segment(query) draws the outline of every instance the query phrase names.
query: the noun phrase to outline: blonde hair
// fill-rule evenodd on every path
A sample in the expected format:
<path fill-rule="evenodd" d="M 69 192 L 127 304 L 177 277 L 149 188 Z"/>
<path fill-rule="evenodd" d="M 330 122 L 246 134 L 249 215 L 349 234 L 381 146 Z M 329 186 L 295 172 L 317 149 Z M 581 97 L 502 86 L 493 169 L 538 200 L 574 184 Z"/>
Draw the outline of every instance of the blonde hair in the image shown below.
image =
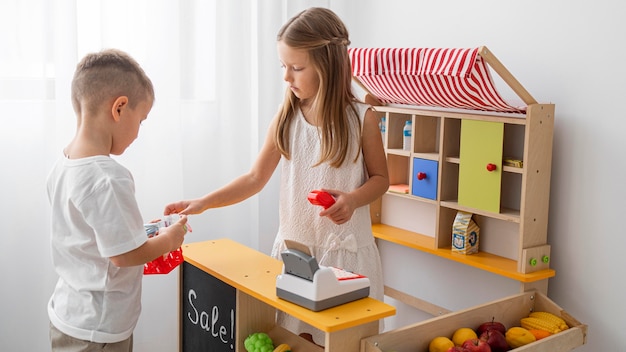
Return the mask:
<path fill-rule="evenodd" d="M 109 49 L 94 53 L 87 54 L 77 65 L 71 88 L 71 97 L 74 110 L 78 114 L 82 113 L 85 108 L 87 113 L 95 113 L 103 103 L 112 104 L 114 99 L 120 96 L 127 96 L 129 100 L 129 107 L 133 108 L 139 103 L 145 101 L 154 103 L 154 89 L 151 81 L 137 62 L 125 52 L 115 49 Z"/>
<path fill-rule="evenodd" d="M 351 84 L 352 76 L 351 65 L 347 49 L 350 42 L 347 29 L 339 17 L 329 9 L 314 7 L 301 12 L 288 21 L 279 31 L 277 39 L 293 49 L 306 49 L 318 75 L 320 84 L 312 106 L 316 107 L 314 112 L 320 122 L 321 152 L 317 165 L 328 161 L 332 167 L 340 167 L 348 156 L 352 138 L 361 138 L 361 123 L 354 103 L 356 99 L 353 93 Z M 279 150 L 288 160 L 290 156 L 289 129 L 300 103 L 299 98 L 287 87 L 278 121 L 275 139 Z M 356 154 L 354 160 L 359 158 Z"/>

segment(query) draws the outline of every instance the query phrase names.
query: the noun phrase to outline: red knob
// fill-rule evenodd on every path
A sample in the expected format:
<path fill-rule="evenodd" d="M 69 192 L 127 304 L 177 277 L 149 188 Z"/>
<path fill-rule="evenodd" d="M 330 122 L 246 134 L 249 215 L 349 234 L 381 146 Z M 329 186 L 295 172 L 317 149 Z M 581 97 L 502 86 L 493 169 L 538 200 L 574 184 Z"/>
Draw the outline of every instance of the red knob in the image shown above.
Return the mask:
<path fill-rule="evenodd" d="M 422 172 L 418 172 L 417 174 L 417 178 L 418 180 L 422 180 L 426 178 L 427 174 L 426 176 L 426 173 Z"/>
<path fill-rule="evenodd" d="M 491 172 L 492 171 L 496 170 L 496 168 L 497 168 L 495 164 L 491 163 L 489 163 L 488 165 L 487 163 L 486 169 Z"/>

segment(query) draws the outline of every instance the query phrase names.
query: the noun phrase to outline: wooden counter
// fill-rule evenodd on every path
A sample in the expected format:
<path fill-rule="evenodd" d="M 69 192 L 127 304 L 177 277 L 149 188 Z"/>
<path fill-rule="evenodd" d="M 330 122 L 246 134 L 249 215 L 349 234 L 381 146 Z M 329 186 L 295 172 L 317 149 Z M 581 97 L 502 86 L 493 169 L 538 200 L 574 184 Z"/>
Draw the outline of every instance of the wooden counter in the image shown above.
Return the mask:
<path fill-rule="evenodd" d="M 275 322 L 275 311 L 280 310 L 325 332 L 326 334 L 324 351 L 359 352 L 362 338 L 379 334 L 379 320 L 396 314 L 394 307 L 369 297 L 318 312 L 315 312 L 276 297 L 276 276 L 282 272 L 282 262 L 229 239 L 218 239 L 209 241 L 187 244 L 183 246 L 184 261 L 236 289 L 235 336 L 235 351 L 244 352 L 243 341 L 252 332 L 268 332 L 275 341 L 275 345 L 286 342 L 299 351 L 322 351 L 322 349 L 277 326 Z M 188 313 L 183 311 L 182 318 Z M 188 294 L 180 294 L 184 298 Z"/>

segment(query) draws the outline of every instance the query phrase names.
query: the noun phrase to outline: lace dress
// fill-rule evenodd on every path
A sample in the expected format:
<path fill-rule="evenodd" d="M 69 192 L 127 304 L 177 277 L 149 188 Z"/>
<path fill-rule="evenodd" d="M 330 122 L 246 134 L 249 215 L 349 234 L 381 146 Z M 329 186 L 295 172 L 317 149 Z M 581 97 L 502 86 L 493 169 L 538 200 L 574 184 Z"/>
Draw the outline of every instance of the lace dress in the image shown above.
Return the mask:
<path fill-rule="evenodd" d="M 350 153 L 341 168 L 333 168 L 327 162 L 314 167 L 320 155 L 320 138 L 318 128 L 309 124 L 299 110 L 290 129 L 291 160 L 281 159 L 280 214 L 280 224 L 271 255 L 279 260 L 281 251 L 285 249 L 284 240 L 289 239 L 305 244 L 322 266 L 333 266 L 365 275 L 370 279 L 370 296 L 383 301 L 383 284 L 381 263 L 378 250 L 371 229 L 369 206 L 357 208 L 349 222 L 336 226 L 329 218 L 319 216 L 322 207 L 310 204 L 306 197 L 310 191 L 323 188 L 349 192 L 363 184 L 368 178 L 358 139 L 355 134 Z M 318 344 L 324 344 L 324 333 L 281 312 L 278 323 L 297 334 L 304 332 L 311 333 Z M 369 105 L 357 104 L 361 124 Z M 353 132 L 357 133 L 359 127 L 354 125 Z M 358 157 L 354 162 L 356 153 Z"/>

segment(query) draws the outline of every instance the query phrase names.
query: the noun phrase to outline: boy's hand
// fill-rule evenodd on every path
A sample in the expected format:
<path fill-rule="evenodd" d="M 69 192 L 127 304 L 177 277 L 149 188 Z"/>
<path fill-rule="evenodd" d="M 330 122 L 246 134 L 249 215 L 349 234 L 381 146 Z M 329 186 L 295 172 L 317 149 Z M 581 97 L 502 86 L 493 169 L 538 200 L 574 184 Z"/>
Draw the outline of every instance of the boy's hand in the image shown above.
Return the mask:
<path fill-rule="evenodd" d="M 187 216 L 181 215 L 180 219 L 175 223 L 169 226 L 161 228 L 159 232 L 159 237 L 166 236 L 170 241 L 170 249 L 166 253 L 173 251 L 181 247 L 184 241 L 185 236 L 188 231 L 187 220 L 188 222 Z"/>

